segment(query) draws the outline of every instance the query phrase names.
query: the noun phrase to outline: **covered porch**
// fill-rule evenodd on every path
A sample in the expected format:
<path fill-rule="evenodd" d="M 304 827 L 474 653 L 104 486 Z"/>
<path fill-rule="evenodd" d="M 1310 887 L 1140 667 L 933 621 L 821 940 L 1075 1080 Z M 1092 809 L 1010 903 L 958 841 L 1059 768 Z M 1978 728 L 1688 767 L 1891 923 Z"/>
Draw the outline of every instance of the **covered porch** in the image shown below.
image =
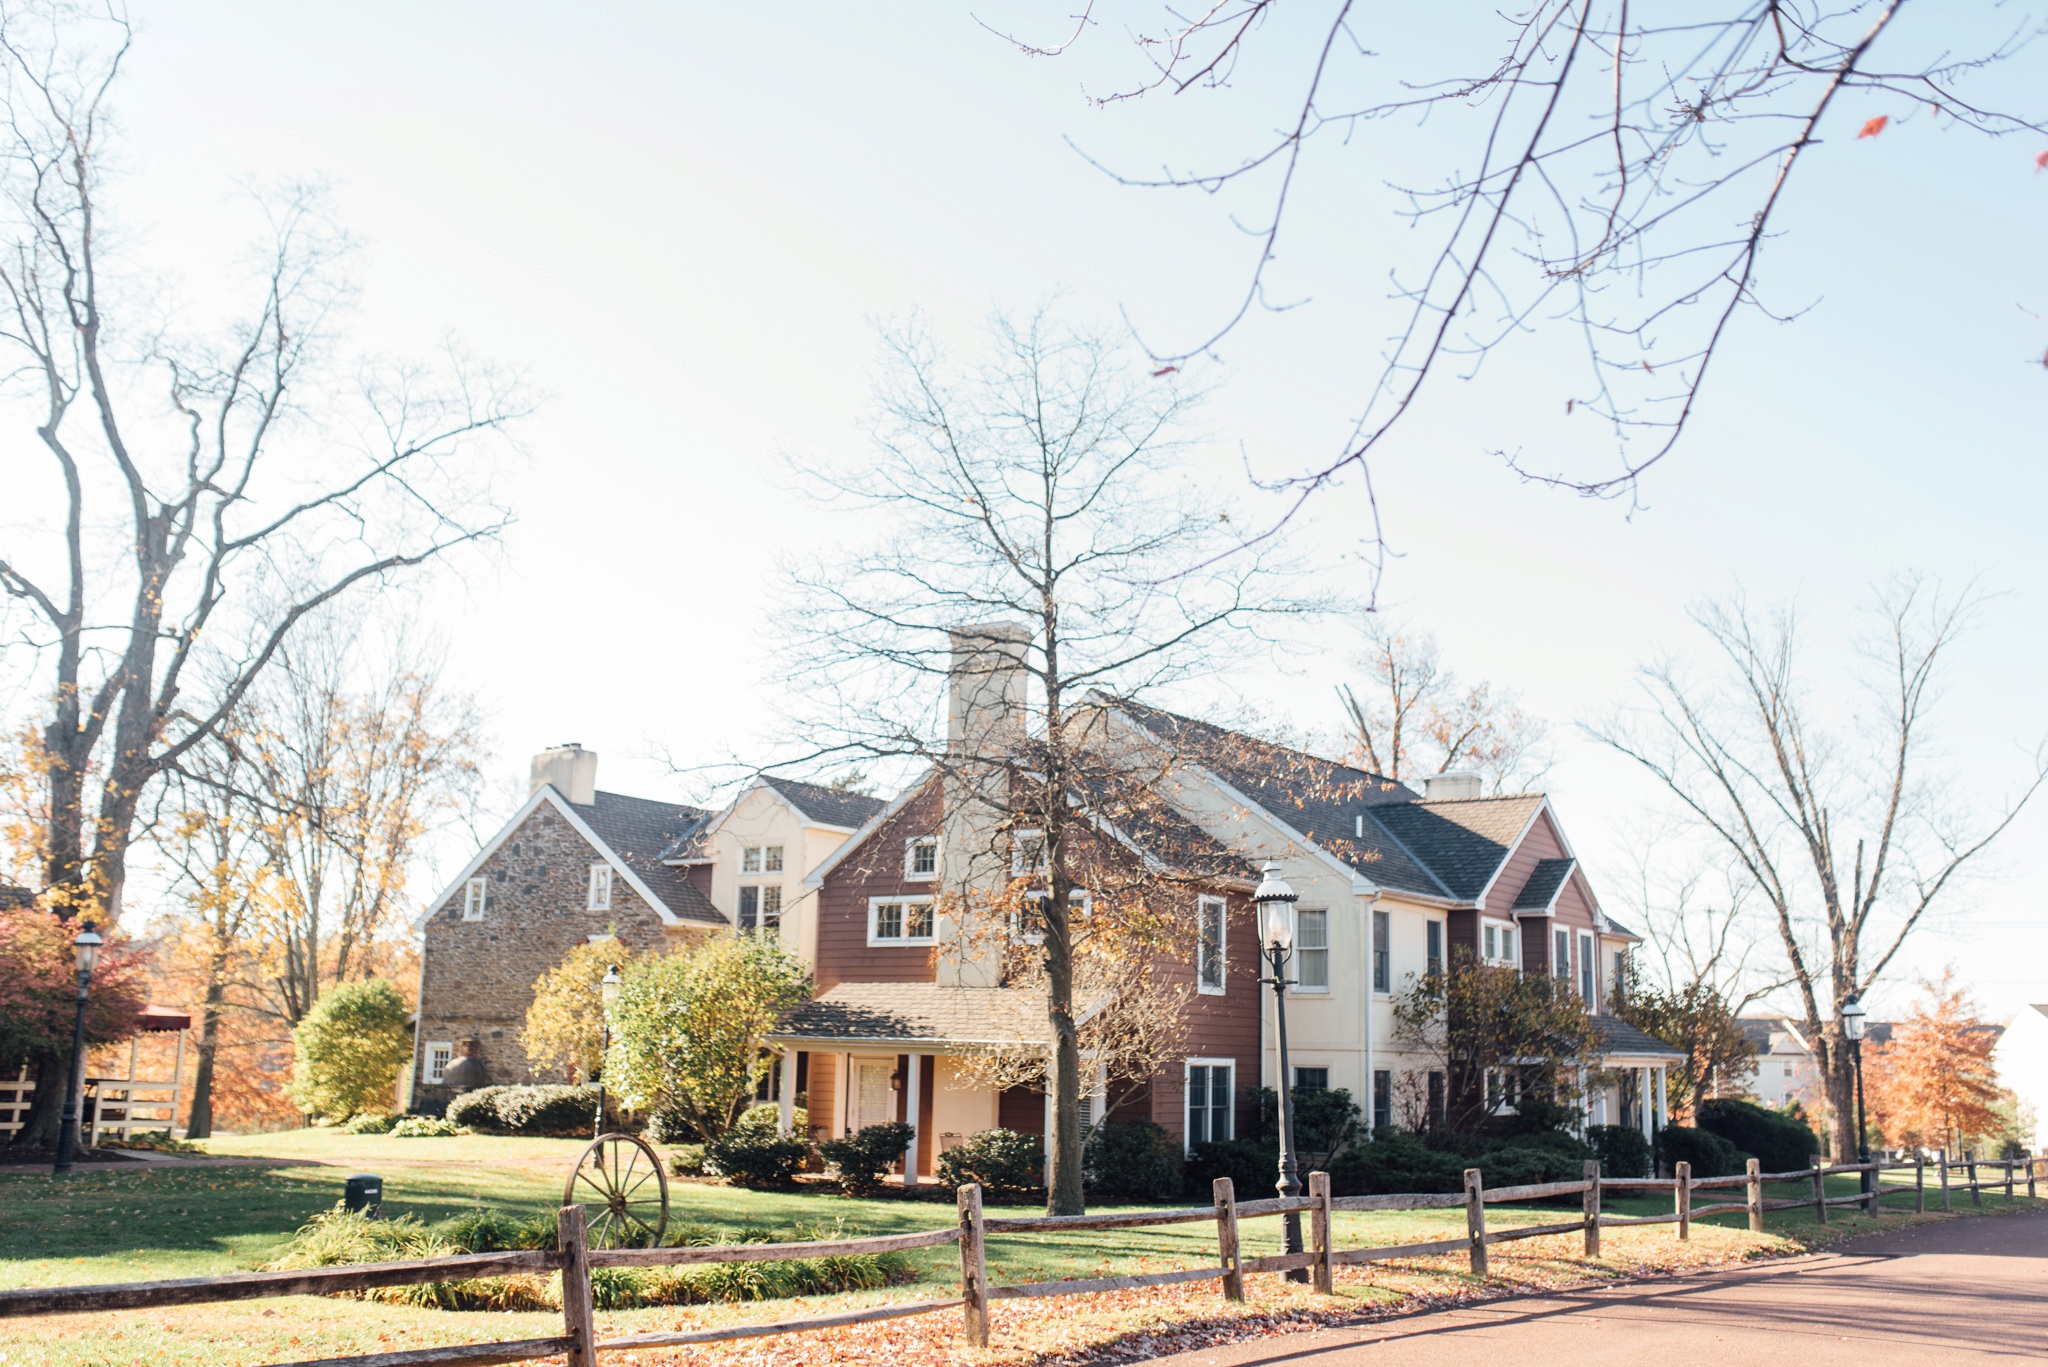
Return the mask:
<path fill-rule="evenodd" d="M 1683 1052 L 1616 1018 L 1603 1015 L 1593 1019 L 1602 1039 L 1596 1068 L 1610 1079 L 1603 1085 L 1583 1087 L 1586 1125 L 1618 1125 L 1637 1129 L 1654 1147 L 1656 1132 L 1669 1124 L 1667 1081 L 1669 1068 L 1684 1061 Z"/>

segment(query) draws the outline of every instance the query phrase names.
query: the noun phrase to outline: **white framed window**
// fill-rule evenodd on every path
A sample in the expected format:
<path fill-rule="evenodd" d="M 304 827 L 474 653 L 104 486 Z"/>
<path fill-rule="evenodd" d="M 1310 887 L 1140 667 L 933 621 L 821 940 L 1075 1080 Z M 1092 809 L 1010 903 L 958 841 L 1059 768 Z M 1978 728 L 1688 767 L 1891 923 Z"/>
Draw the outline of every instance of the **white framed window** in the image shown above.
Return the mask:
<path fill-rule="evenodd" d="M 934 943 L 934 913 L 931 897 L 921 896 L 872 897 L 869 903 L 868 944 L 872 947 L 928 945 Z"/>
<path fill-rule="evenodd" d="M 1223 898 L 1203 897 L 1198 900 L 1197 991 L 1208 995 L 1223 995 L 1227 989 L 1227 902 Z"/>
<path fill-rule="evenodd" d="M 1372 988 L 1376 993 L 1391 993 L 1391 917 L 1389 912 L 1374 910 L 1371 917 Z"/>
<path fill-rule="evenodd" d="M 761 872 L 761 846 L 747 846 L 742 848 L 740 871 L 744 874 L 757 874 Z"/>
<path fill-rule="evenodd" d="M 1597 974 L 1596 956 L 1592 936 L 1582 932 L 1578 938 L 1579 961 L 1578 966 L 1578 977 L 1580 994 L 1590 1005 L 1595 1001 L 1595 982 Z"/>
<path fill-rule="evenodd" d="M 1224 1141 L 1234 1138 L 1234 1059 L 1192 1058 L 1186 1061 L 1186 1145 L 1190 1154 L 1199 1143 Z"/>
<path fill-rule="evenodd" d="M 610 909 L 612 901 L 613 869 L 608 863 L 599 862 L 590 865 L 588 886 L 587 909 L 593 911 Z"/>
<path fill-rule="evenodd" d="M 934 881 L 938 875 L 938 863 L 939 843 L 936 836 L 916 836 L 905 841 L 905 878 L 909 881 Z"/>
<path fill-rule="evenodd" d="M 1553 955 L 1552 976 L 1570 983 L 1572 979 L 1571 962 L 1571 936 L 1568 930 L 1560 928 L 1553 930 Z"/>
<path fill-rule="evenodd" d="M 783 908 L 783 889 L 781 885 L 771 885 L 762 887 L 761 896 L 760 921 L 763 930 L 771 934 L 779 934 L 779 925 Z"/>
<path fill-rule="evenodd" d="M 742 848 L 740 873 L 745 874 L 776 873 L 784 870 L 784 847 L 780 845 L 746 846 Z"/>
<path fill-rule="evenodd" d="M 778 933 L 783 904 L 783 890 L 781 885 L 746 885 L 738 889 L 738 927 L 743 933 L 759 930 L 772 934 Z"/>
<path fill-rule="evenodd" d="M 477 877 L 468 880 L 465 886 L 462 915 L 464 921 L 482 921 L 485 917 L 487 898 L 487 878 Z"/>
<path fill-rule="evenodd" d="M 1519 962 L 1519 930 L 1515 923 L 1482 918 L 1480 925 L 1480 945 L 1482 962 L 1498 965 L 1513 965 Z"/>
<path fill-rule="evenodd" d="M 1025 894 L 1020 917 L 1013 919 L 1012 936 L 1022 943 L 1037 945 L 1044 942 L 1044 920 L 1042 905 L 1051 894 L 1042 891 Z M 1071 889 L 1069 895 L 1069 907 L 1085 913 L 1090 904 L 1089 894 L 1081 889 Z"/>
<path fill-rule="evenodd" d="M 1017 831 L 1013 838 L 1012 877 L 1020 877 L 1027 874 L 1044 872 L 1047 866 L 1045 841 L 1042 830 L 1027 829 Z"/>
<path fill-rule="evenodd" d="M 445 1080 L 446 1071 L 453 1059 L 453 1043 L 445 1042 L 429 1042 L 425 1047 L 425 1082 L 429 1085 L 441 1085 Z"/>
<path fill-rule="evenodd" d="M 1444 946 L 1445 922 L 1431 918 L 1426 923 L 1426 973 L 1431 975 L 1442 974 L 1445 965 Z"/>
<path fill-rule="evenodd" d="M 768 873 L 778 873 L 784 871 L 784 847 L 780 845 L 771 845 L 763 847 L 762 858 L 762 871 Z"/>
<path fill-rule="evenodd" d="M 1329 959 L 1328 910 L 1319 908 L 1302 908 L 1297 910 L 1294 948 L 1295 990 L 1304 993 L 1325 993 L 1329 991 Z"/>
<path fill-rule="evenodd" d="M 1621 1003 L 1625 997 L 1628 973 L 1628 954 L 1626 949 L 1617 949 L 1612 952 L 1612 969 L 1609 987 L 1612 1002 Z"/>

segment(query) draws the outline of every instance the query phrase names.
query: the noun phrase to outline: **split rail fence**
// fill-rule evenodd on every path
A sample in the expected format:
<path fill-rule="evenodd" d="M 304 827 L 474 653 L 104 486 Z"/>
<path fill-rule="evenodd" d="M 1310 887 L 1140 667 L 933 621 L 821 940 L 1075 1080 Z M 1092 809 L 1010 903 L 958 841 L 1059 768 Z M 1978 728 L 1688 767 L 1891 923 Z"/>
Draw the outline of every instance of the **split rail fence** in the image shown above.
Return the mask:
<path fill-rule="evenodd" d="M 1336 1266 L 1464 1253 L 1474 1274 L 1485 1275 L 1490 1245 L 1579 1232 L 1586 1256 L 1598 1256 L 1602 1228 L 1675 1223 L 1677 1238 L 1688 1240 L 1693 1219 L 1746 1210 L 1750 1230 L 1761 1233 L 1765 1211 L 1810 1206 L 1822 1224 L 1830 1207 L 1864 1205 L 1875 1214 L 1884 1172 L 1914 1171 L 1915 1210 L 1926 1210 L 1929 1165 L 1924 1162 L 1821 1166 L 1765 1175 L 1751 1159 L 1746 1175 L 1695 1179 L 1681 1162 L 1673 1178 L 1605 1179 L 1590 1161 L 1580 1180 L 1488 1188 L 1479 1169 L 1466 1170 L 1464 1192 L 1332 1197 L 1327 1173 L 1312 1173 L 1306 1197 L 1237 1201 L 1229 1178 L 1215 1180 L 1213 1205 L 1082 1216 L 986 1217 L 978 1185 L 959 1189 L 957 1225 L 911 1234 L 772 1244 L 632 1249 L 591 1249 L 583 1206 L 561 1207 L 556 1250 L 481 1253 L 415 1260 L 138 1283 L 0 1291 L 0 1318 L 141 1309 L 310 1294 L 327 1294 L 528 1273 L 562 1273 L 563 1334 L 541 1338 L 414 1349 L 288 1364 L 284 1367 L 411 1367 L 498 1364 L 565 1355 L 570 1367 L 597 1367 L 598 1353 L 686 1345 L 816 1330 L 960 1309 L 969 1343 L 987 1346 L 990 1302 L 1217 1281 L 1226 1300 L 1242 1301 L 1246 1274 L 1290 1273 L 1330 1294 Z M 800 1319 L 598 1339 L 593 1314 L 590 1273 L 595 1269 L 752 1262 L 900 1252 L 949 1244 L 959 1245 L 962 1287 L 958 1296 L 888 1304 Z M 992 1286 L 988 1283 L 985 1248 L 990 1235 L 1092 1231 L 1208 1222 L 1216 1226 L 1216 1264 L 1168 1272 Z M 1454 1239 L 1350 1249 L 1332 1247 L 1333 1213 L 1462 1208 L 1467 1232 Z M 1966 1159 L 1934 1165 L 1942 1210 L 1962 1191 L 1980 1206 L 1985 1189 L 2035 1196 L 2038 1159 Z M 1240 1246 L 1240 1221 L 1289 1214 L 1309 1216 L 1305 1251 L 1245 1258 Z M 1488 1206 L 1580 1196 L 1578 1217 L 1546 1224 L 1487 1229 Z M 1602 1213 L 1603 1191 L 1672 1191 L 1672 1214 L 1629 1217 Z M 1872 1192 L 1828 1197 L 1827 1175 L 1871 1172 Z M 1764 1184 L 1811 1181 L 1811 1197 L 1765 1199 Z M 1744 1200 L 1694 1205 L 1693 1192 L 1744 1187 Z"/>

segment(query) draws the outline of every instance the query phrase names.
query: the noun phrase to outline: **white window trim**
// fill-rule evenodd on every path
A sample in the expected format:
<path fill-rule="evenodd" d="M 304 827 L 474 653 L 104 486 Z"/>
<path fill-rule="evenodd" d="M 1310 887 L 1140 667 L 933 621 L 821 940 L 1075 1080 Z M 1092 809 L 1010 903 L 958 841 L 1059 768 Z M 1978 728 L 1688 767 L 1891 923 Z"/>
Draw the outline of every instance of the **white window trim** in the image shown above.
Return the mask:
<path fill-rule="evenodd" d="M 1426 975 L 1430 971 L 1442 971 L 1448 967 L 1448 922 L 1444 919 L 1432 917 L 1425 919 L 1423 952 L 1424 958 L 1423 968 Z M 1434 970 L 1430 962 L 1428 950 L 1429 925 L 1437 927 L 1436 931 L 1438 950 Z"/>
<path fill-rule="evenodd" d="M 1576 966 L 1573 980 L 1575 988 L 1584 996 L 1589 982 L 1596 995 L 1598 990 L 1599 971 L 1597 942 L 1591 932 L 1577 932 L 1576 941 L 1579 961 Z M 1594 1004 L 1592 996 L 1587 996 L 1589 1006 Z"/>
<path fill-rule="evenodd" d="M 1577 986 L 1577 979 L 1572 954 L 1572 948 L 1574 937 L 1568 928 L 1554 925 L 1551 928 L 1551 953 L 1556 954 L 1558 937 L 1563 937 L 1565 952 L 1561 963 L 1552 963 L 1550 977 L 1562 979 L 1575 990 Z"/>
<path fill-rule="evenodd" d="M 1481 917 L 1479 924 L 1479 946 L 1481 962 L 1497 966 L 1520 967 L 1520 925 L 1512 920 L 1505 921 L 1489 917 Z M 1512 938 L 1507 942 L 1514 952 L 1506 957 L 1488 958 L 1485 954 L 1485 931 L 1488 926 L 1499 928 Z"/>
<path fill-rule="evenodd" d="M 739 871 L 742 876 L 759 875 L 761 871 L 763 846 L 741 846 L 740 851 L 740 866 Z M 748 867 L 748 855 L 753 855 L 753 868 Z"/>
<path fill-rule="evenodd" d="M 1198 899 L 1197 949 L 1196 978 L 1198 994 L 1212 996 L 1227 996 L 1229 963 L 1228 944 L 1228 903 L 1226 898 L 1203 896 Z M 1205 909 L 1212 905 L 1221 909 L 1217 942 L 1217 955 L 1222 969 L 1220 984 L 1212 986 L 1204 983 L 1201 968 L 1200 919 Z"/>
<path fill-rule="evenodd" d="M 869 947 L 885 948 L 929 946 L 936 942 L 936 916 L 933 917 L 933 934 L 920 937 L 906 936 L 878 938 L 876 932 L 879 906 L 887 904 L 916 905 L 930 905 L 934 899 L 928 894 L 876 895 L 869 899 L 867 921 L 867 943 Z"/>
<path fill-rule="evenodd" d="M 1092 905 L 1091 893 L 1083 889 L 1070 889 L 1069 900 L 1070 908 L 1078 908 L 1085 917 Z M 1012 938 L 1020 943 L 1032 945 L 1043 945 L 1045 936 L 1041 933 L 1031 934 L 1023 932 L 1013 915 L 1011 930 Z M 1038 890 L 1024 894 L 1024 902 L 1050 899 L 1050 891 Z"/>
<path fill-rule="evenodd" d="M 600 861 L 590 865 L 586 902 L 586 910 L 597 911 L 611 909 L 615 880 L 614 872 L 608 862 Z M 603 893 L 600 899 L 600 887 Z"/>
<path fill-rule="evenodd" d="M 1184 1129 L 1184 1148 L 1191 1157 L 1194 1141 L 1191 1132 L 1185 1131 L 1187 1114 L 1186 1095 L 1193 1067 L 1226 1067 L 1231 1070 L 1230 1087 L 1230 1104 L 1226 1109 L 1226 1120 L 1230 1133 L 1224 1141 L 1213 1140 L 1209 1142 L 1226 1142 L 1235 1138 L 1236 1059 L 1232 1057 L 1189 1057 L 1184 1060 L 1183 1079 L 1183 1099 L 1182 1114 Z"/>
<path fill-rule="evenodd" d="M 1012 838 L 1012 877 L 1021 877 L 1029 873 L 1043 872 L 1047 867 L 1043 830 L 1038 828 L 1017 829 Z M 1039 844 L 1039 858 L 1035 868 L 1025 869 L 1022 852 L 1027 840 L 1035 837 Z"/>
<path fill-rule="evenodd" d="M 904 880 L 914 882 L 930 882 L 938 879 L 938 839 L 934 834 L 908 837 L 904 843 Z M 929 872 L 918 872 L 915 868 L 915 850 L 922 845 L 931 845 L 933 852 L 933 869 Z"/>
<path fill-rule="evenodd" d="M 464 921 L 482 921 L 486 918 L 488 903 L 488 879 L 484 877 L 473 877 L 466 882 L 461 916 Z"/>
<path fill-rule="evenodd" d="M 452 1041 L 433 1041 L 425 1044 L 423 1072 L 425 1085 L 442 1085 L 445 1081 L 445 1069 L 454 1061 L 454 1045 Z M 435 1065 L 435 1050 L 446 1050 L 448 1054 L 447 1059 L 437 1071 Z"/>
<path fill-rule="evenodd" d="M 1299 912 L 1304 911 L 1322 912 L 1324 919 L 1324 944 L 1319 947 L 1325 956 L 1325 984 L 1321 986 L 1306 986 L 1297 981 L 1289 987 L 1289 995 L 1328 995 L 1332 988 L 1327 980 L 1334 976 L 1330 970 L 1331 960 L 1331 919 L 1328 908 L 1324 907 L 1297 908 L 1296 916 L 1294 952 L 1296 956 L 1296 974 L 1299 979 L 1299 955 L 1305 947 L 1301 944 Z"/>
<path fill-rule="evenodd" d="M 786 845 L 762 845 L 761 874 L 779 874 L 786 871 Z M 770 867 L 769 859 L 772 853 L 775 867 Z"/>

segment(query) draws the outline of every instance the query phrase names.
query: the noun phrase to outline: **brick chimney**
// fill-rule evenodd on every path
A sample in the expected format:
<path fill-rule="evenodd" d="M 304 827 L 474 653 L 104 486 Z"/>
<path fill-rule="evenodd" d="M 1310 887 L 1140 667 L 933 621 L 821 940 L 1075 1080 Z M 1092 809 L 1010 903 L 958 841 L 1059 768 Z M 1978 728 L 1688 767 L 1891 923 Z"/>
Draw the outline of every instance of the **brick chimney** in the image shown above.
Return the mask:
<path fill-rule="evenodd" d="M 594 803 L 595 785 L 598 757 L 595 752 L 583 749 L 579 743 L 571 742 L 538 753 L 531 762 L 529 797 L 545 785 L 551 785 L 572 804 L 588 806 Z"/>
<path fill-rule="evenodd" d="M 1482 797 L 1482 779 L 1478 773 L 1469 771 L 1447 771 L 1424 779 L 1424 797 L 1426 801 L 1472 800 Z"/>

